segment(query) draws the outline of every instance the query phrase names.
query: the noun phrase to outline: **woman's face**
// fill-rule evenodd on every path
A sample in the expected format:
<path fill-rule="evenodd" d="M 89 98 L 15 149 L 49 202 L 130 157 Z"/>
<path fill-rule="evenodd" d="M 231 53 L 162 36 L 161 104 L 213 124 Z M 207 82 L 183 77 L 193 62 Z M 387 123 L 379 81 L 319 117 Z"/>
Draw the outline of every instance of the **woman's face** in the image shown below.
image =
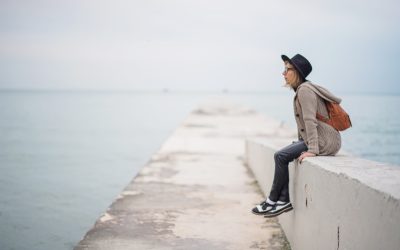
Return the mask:
<path fill-rule="evenodd" d="M 285 62 L 285 69 L 283 73 L 282 73 L 285 79 L 286 83 L 287 84 L 293 87 L 293 86 L 295 83 L 296 76 L 295 75 L 295 70 L 293 66 L 287 62 Z"/>

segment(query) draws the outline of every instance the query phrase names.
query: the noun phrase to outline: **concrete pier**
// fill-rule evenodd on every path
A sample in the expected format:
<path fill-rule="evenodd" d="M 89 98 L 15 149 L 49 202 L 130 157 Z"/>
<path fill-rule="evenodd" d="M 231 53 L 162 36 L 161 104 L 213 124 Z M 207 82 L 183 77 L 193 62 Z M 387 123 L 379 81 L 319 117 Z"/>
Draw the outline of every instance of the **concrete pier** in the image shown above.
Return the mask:
<path fill-rule="evenodd" d="M 378 249 L 393 250 L 400 250 L 400 166 L 371 161 L 340 153 L 334 157 L 328 156 L 322 156 L 307 158 L 300 165 L 297 160 L 289 164 L 289 181 L 290 198 L 295 210 L 279 216 L 279 222 L 282 227 L 289 242 L 292 250 L 298 250 L 309 249 L 313 250 L 328 249 L 336 250 L 341 249 L 353 249 L 374 250 Z M 274 153 L 286 144 L 283 140 L 265 139 L 248 139 L 246 159 L 260 186 L 266 194 L 273 179 L 275 168 L 273 159 Z"/>
<path fill-rule="evenodd" d="M 219 99 L 214 99 L 194 110 L 174 132 L 147 164 L 117 198 L 75 248 L 76 250 L 91 249 L 138 249 L 142 250 L 149 249 L 205 249 L 209 250 L 238 249 L 291 249 L 276 218 L 268 219 L 254 215 L 250 211 L 253 206 L 265 198 L 251 172 L 245 164 L 245 140 L 254 137 L 293 138 L 296 131 L 285 128 L 280 122 L 270 119 L 244 107 L 230 104 Z"/>

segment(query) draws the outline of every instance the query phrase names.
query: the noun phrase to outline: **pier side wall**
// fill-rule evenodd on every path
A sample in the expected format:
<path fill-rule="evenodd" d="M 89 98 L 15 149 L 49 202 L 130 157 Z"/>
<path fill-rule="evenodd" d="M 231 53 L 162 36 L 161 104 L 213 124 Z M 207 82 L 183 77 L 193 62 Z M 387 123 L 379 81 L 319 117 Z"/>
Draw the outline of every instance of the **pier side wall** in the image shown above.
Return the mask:
<path fill-rule="evenodd" d="M 336 157 L 322 156 L 305 159 L 301 165 L 297 160 L 289 164 L 290 192 L 290 197 L 294 210 L 279 216 L 279 221 L 293 250 L 310 249 L 400 249 L 400 167 L 361 159 L 339 153 Z M 262 140 L 252 139 L 246 141 L 246 159 L 248 164 L 265 195 L 267 196 L 271 187 L 274 173 L 274 153 L 284 146 L 284 141 L 268 139 Z M 291 142 L 286 140 L 286 144 Z"/>

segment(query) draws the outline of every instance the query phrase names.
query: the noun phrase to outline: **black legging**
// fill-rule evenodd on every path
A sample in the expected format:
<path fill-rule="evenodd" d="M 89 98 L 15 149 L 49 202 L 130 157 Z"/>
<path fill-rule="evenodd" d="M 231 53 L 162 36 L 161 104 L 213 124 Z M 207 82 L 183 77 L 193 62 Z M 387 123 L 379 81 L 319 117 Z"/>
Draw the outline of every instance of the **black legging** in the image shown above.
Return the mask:
<path fill-rule="evenodd" d="M 301 153 L 308 150 L 306 145 L 302 139 L 289 145 L 278 151 L 274 154 L 275 164 L 275 171 L 274 178 L 269 198 L 272 201 L 281 201 L 288 202 L 290 201 L 289 192 L 289 175 L 288 166 L 290 162 L 299 157 Z"/>

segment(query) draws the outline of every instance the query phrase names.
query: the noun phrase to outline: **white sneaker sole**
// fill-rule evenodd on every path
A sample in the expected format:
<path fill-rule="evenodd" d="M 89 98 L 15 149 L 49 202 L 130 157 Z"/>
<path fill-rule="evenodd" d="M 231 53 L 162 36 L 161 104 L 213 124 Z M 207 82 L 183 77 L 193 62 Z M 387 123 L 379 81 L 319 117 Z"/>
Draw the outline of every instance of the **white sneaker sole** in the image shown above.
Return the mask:
<path fill-rule="evenodd" d="M 268 212 L 263 216 L 266 218 L 268 218 L 275 217 L 285 212 L 288 212 L 292 210 L 294 208 L 291 206 L 284 208 L 275 213 L 268 213 Z"/>
<path fill-rule="evenodd" d="M 263 216 L 267 213 L 270 212 L 268 211 L 257 213 L 253 211 L 251 212 L 256 215 Z"/>

